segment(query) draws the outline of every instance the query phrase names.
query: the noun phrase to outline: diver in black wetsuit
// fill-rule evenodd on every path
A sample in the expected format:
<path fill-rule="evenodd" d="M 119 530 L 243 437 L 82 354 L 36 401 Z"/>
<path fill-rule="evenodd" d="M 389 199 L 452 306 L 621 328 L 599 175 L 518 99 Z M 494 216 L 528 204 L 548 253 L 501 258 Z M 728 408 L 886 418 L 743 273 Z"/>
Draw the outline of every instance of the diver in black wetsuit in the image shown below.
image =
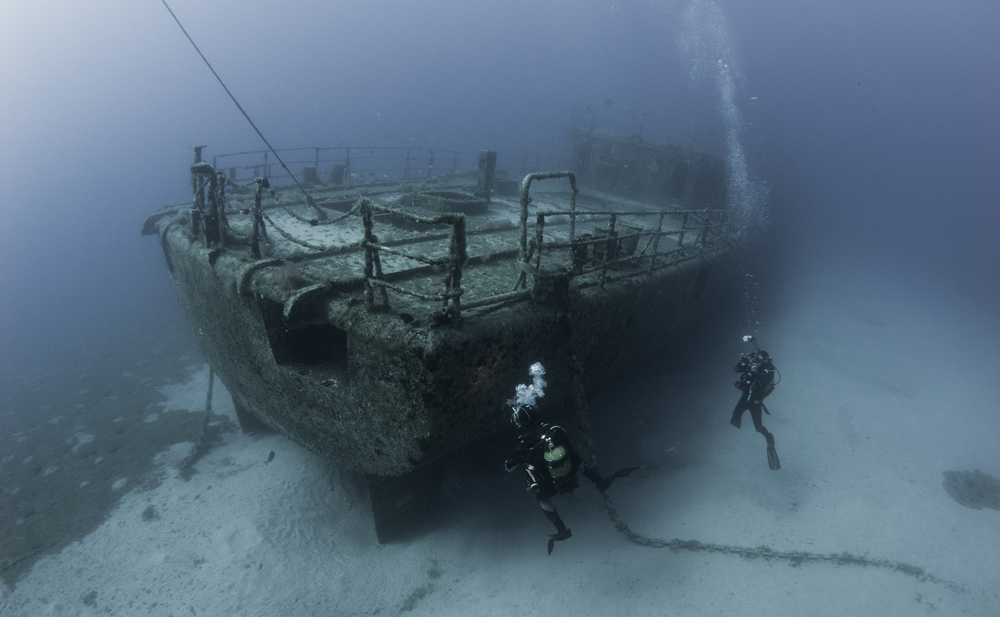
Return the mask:
<path fill-rule="evenodd" d="M 512 457 L 505 462 L 505 469 L 509 472 L 521 467 L 527 490 L 534 490 L 544 515 L 555 525 L 557 533 L 551 535 L 548 544 L 548 554 L 552 552 L 555 542 L 571 538 L 571 533 L 559 516 L 550 499 L 557 494 L 570 493 L 579 486 L 577 471 L 582 463 L 584 475 L 602 492 L 609 488 L 615 479 L 626 476 L 639 467 L 623 469 L 604 479 L 595 470 L 585 463 L 574 449 L 565 430 L 561 427 L 540 421 L 539 413 L 532 404 L 512 406 L 512 421 L 522 433 L 519 438 L 519 445 Z"/>
<path fill-rule="evenodd" d="M 765 437 L 767 444 L 767 457 L 769 468 L 773 470 L 780 470 L 780 464 L 775 448 L 774 436 L 762 425 L 762 410 L 770 415 L 762 401 L 774 390 L 774 376 L 776 369 L 768 353 L 758 348 L 754 336 L 744 336 L 744 342 L 754 342 L 754 352 L 750 354 L 741 354 L 740 359 L 734 370 L 742 374 L 735 386 L 744 393 L 737 403 L 732 415 L 731 424 L 739 430 L 743 411 L 750 410 L 755 429 Z"/>

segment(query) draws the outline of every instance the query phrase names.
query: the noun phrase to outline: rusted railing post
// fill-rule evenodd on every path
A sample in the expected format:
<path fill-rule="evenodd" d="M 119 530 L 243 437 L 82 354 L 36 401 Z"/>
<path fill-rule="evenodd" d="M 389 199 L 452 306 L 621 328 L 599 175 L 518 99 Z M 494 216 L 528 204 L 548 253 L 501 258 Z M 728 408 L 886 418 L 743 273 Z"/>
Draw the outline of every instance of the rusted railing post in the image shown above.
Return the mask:
<path fill-rule="evenodd" d="M 372 279 L 382 280 L 382 272 L 378 250 L 378 239 L 372 229 L 372 218 L 371 201 L 363 198 L 360 204 L 364 228 L 364 236 L 363 245 L 365 249 L 365 292 L 366 306 L 370 309 L 375 309 Z M 384 309 L 389 307 L 387 291 L 383 286 L 379 285 Z"/>
<path fill-rule="evenodd" d="M 251 238 L 251 249 L 254 259 L 261 259 L 262 255 L 259 245 L 261 234 L 266 238 L 266 227 L 265 229 L 262 213 L 262 204 L 263 190 L 270 188 L 268 180 L 264 178 L 258 177 L 254 181 L 257 185 L 255 193 L 255 200 L 252 212 L 253 224 Z"/>
<path fill-rule="evenodd" d="M 200 235 L 202 226 L 201 223 L 205 213 L 205 182 L 201 174 L 195 170 L 200 169 L 202 165 L 202 151 L 207 145 L 197 145 L 192 147 L 195 152 L 194 161 L 191 168 L 191 180 L 192 186 L 194 207 L 192 210 L 191 227 L 191 231 L 194 236 Z"/>
<path fill-rule="evenodd" d="M 661 212 L 659 215 L 657 228 L 653 240 L 653 249 L 649 267 L 647 272 L 652 272 L 658 255 L 658 245 L 662 232 L 664 218 L 666 213 Z"/>
<path fill-rule="evenodd" d="M 571 191 L 570 198 L 570 212 L 569 235 L 569 240 L 571 244 L 575 238 L 576 216 L 576 195 L 577 191 L 575 189 Z"/>
<path fill-rule="evenodd" d="M 611 213 L 608 230 L 608 238 L 605 242 L 603 259 L 600 283 L 600 287 L 603 288 L 605 284 L 609 261 L 617 258 L 617 252 L 618 244 L 615 235 L 615 230 L 617 215 Z"/>
<path fill-rule="evenodd" d="M 538 213 L 536 220 L 535 247 L 535 269 L 536 275 L 540 270 L 540 265 L 543 241 L 545 221 L 545 215 L 542 213 Z"/>
<path fill-rule="evenodd" d="M 219 243 L 221 247 L 224 242 L 225 238 L 225 229 L 229 228 L 228 220 L 225 207 L 226 205 L 225 192 L 226 182 L 227 178 L 225 172 L 216 170 L 215 175 L 217 182 L 218 191 L 217 196 L 218 209 L 220 225 Z"/>
<path fill-rule="evenodd" d="M 525 264 L 528 260 L 527 224 L 528 206 L 531 201 L 530 194 L 530 184 L 535 180 L 562 178 L 568 178 L 571 186 L 571 203 L 575 204 L 575 195 L 578 191 L 576 184 L 574 172 L 563 172 L 551 171 L 549 172 L 539 172 L 525 175 L 521 182 L 520 193 L 520 232 L 518 261 Z M 526 279 L 526 273 L 520 269 L 514 289 L 524 288 Z"/>
<path fill-rule="evenodd" d="M 461 296 L 462 292 L 461 285 L 463 265 L 468 257 L 466 243 L 465 225 L 466 220 L 464 215 L 460 215 L 453 224 L 449 253 L 449 272 L 445 280 L 446 296 L 451 295 L 451 315 L 453 324 L 458 324 L 461 319 Z M 444 309 L 448 313 L 448 296 L 444 303 Z"/>
<path fill-rule="evenodd" d="M 710 221 L 710 211 L 707 207 L 704 211 L 705 220 L 698 238 L 696 241 L 696 245 L 700 245 L 699 254 L 703 254 L 705 251 L 705 246 L 707 239 Z"/>
<path fill-rule="evenodd" d="M 222 236 L 220 211 L 221 209 L 218 197 L 218 176 L 213 170 L 207 174 L 209 178 L 208 201 L 208 207 L 204 222 L 206 246 L 208 248 L 213 248 L 215 243 L 221 244 L 221 236 Z"/>
<path fill-rule="evenodd" d="M 478 154 L 478 168 L 477 185 L 473 192 L 475 196 L 484 198 L 488 201 L 491 201 L 493 181 L 495 173 L 496 161 L 496 151 L 486 150 L 480 150 Z"/>
<path fill-rule="evenodd" d="M 192 231 L 196 236 L 199 231 L 199 219 L 201 229 L 204 233 L 205 248 L 214 248 L 221 247 L 224 241 L 223 226 L 227 224 L 224 209 L 224 188 L 225 174 L 217 171 L 210 165 L 201 159 L 201 146 L 196 148 L 196 163 L 191 166 L 192 182 L 195 190 L 194 201 L 195 208 L 192 212 Z M 207 203 L 205 189 L 206 181 L 203 177 L 208 179 Z"/>

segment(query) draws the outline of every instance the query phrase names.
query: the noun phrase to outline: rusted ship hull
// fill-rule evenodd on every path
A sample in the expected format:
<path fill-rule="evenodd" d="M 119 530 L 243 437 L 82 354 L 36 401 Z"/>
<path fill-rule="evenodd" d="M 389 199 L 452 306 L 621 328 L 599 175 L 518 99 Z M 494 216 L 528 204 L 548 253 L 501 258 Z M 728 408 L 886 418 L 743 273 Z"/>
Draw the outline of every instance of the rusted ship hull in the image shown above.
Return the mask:
<path fill-rule="evenodd" d="M 204 356 L 230 392 L 245 429 L 259 422 L 366 478 L 380 539 L 393 538 L 400 523 L 431 507 L 439 476 L 432 471 L 436 461 L 507 426 L 506 403 L 533 363 L 541 362 L 548 371 L 547 401 L 573 401 L 573 370 L 580 370 L 590 385 L 643 359 L 688 326 L 698 310 L 714 263 L 734 247 L 734 235 L 724 210 L 683 210 L 663 199 L 648 203 L 601 193 L 579 193 L 573 172 L 548 172 L 525 175 L 518 196 L 491 196 L 496 153 L 481 155 L 477 181 L 444 178 L 433 188 L 404 181 L 343 187 L 339 166 L 336 182 L 317 186 L 304 202 L 289 188 L 266 192 L 268 180 L 258 177 L 247 186 L 197 158 L 191 172 L 196 202 L 149 217 L 142 232 L 158 235 L 177 293 Z M 556 182 L 557 190 L 530 192 L 543 180 Z"/>
<path fill-rule="evenodd" d="M 170 256 L 177 293 L 203 354 L 231 393 L 238 408 L 319 454 L 362 473 L 380 476 L 399 476 L 502 428 L 508 421 L 503 401 L 511 397 L 517 384 L 526 380 L 527 367 L 540 360 L 549 371 L 550 399 L 568 399 L 568 353 L 574 348 L 591 383 L 647 356 L 692 322 L 712 266 L 711 256 L 694 259 L 673 268 L 660 270 L 643 280 L 570 291 L 568 278 L 551 277 L 538 283 L 537 301 L 519 303 L 464 321 L 461 327 L 430 328 L 391 312 L 372 312 L 359 301 L 333 301 L 299 323 L 274 323 L 259 289 L 250 294 L 235 294 L 233 284 L 248 265 L 237 256 L 221 256 L 209 268 L 210 250 L 200 247 L 179 228 L 164 234 L 164 245 Z M 283 365 L 276 361 L 269 328 L 307 329 L 302 335 L 333 338 L 337 356 L 325 369 L 299 363 Z"/>

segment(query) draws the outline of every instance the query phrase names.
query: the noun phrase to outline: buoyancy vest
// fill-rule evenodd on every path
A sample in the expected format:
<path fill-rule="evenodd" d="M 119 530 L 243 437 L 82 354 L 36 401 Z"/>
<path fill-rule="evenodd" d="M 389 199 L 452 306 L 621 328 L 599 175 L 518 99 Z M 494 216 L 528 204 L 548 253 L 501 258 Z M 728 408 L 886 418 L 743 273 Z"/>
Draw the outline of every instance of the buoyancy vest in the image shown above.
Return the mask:
<path fill-rule="evenodd" d="M 556 483 L 562 480 L 575 471 L 573 463 L 573 449 L 566 431 L 558 426 L 550 426 L 542 436 L 543 448 L 543 457 L 549 472 Z"/>

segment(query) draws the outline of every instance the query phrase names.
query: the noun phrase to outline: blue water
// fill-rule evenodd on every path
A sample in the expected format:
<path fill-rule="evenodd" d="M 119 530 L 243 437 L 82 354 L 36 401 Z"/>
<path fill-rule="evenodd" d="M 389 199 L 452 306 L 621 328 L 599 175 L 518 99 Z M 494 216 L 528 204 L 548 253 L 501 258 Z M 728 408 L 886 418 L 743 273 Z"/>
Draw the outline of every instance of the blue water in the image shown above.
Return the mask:
<path fill-rule="evenodd" d="M 566 128 L 580 110 L 594 103 L 626 124 L 629 111 L 675 116 L 693 143 L 727 158 L 729 205 L 750 240 L 736 262 L 739 304 L 717 312 L 694 368 L 667 377 L 672 399 L 658 389 L 656 375 L 628 388 L 668 418 L 700 400 L 718 402 L 720 417 L 690 425 L 661 421 L 706 447 L 685 461 L 697 482 L 671 475 L 679 463 L 663 461 L 646 486 L 687 491 L 693 513 L 716 502 L 739 518 L 742 506 L 780 535 L 782 516 L 790 516 L 787 549 L 808 550 L 810 520 L 834 526 L 870 525 L 878 512 L 915 513 L 914 534 L 929 520 L 956 531 L 954 541 L 904 553 L 906 527 L 887 519 L 881 532 L 866 528 L 875 555 L 946 572 L 966 593 L 911 588 L 853 608 L 908 607 L 914 615 L 941 601 L 954 614 L 984 610 L 989 579 L 954 567 L 976 543 L 972 531 L 996 525 L 1000 513 L 990 509 L 943 514 L 942 471 L 977 469 L 1000 478 L 1000 461 L 971 445 L 996 416 L 996 377 L 967 381 L 985 367 L 1000 368 L 1000 242 L 1000 110 L 1000 5 L 990 1 L 793 3 L 692 0 L 615 2 L 368 1 L 279 3 L 175 0 L 170 5 L 229 88 L 275 147 L 391 145 L 458 150 L 460 171 L 472 169 L 478 149 L 496 149 L 499 161 L 566 160 Z M 262 144 L 159 2 L 112 0 L 91 4 L 55 0 L 6 8 L 0 31 L 0 433 L 0 536 L 7 598 L 17 577 L 31 577 L 35 561 L 95 532 L 129 490 L 153 486 L 153 455 L 198 431 L 200 418 L 166 414 L 146 423 L 164 397 L 159 388 L 198 376 L 203 362 L 182 317 L 157 242 L 139 235 L 141 220 L 163 205 L 190 200 L 191 145 L 208 144 L 207 155 L 261 149 Z M 809 507 L 810 499 L 771 477 L 739 476 L 756 487 L 735 500 L 712 491 L 733 473 L 734 452 L 721 442 L 733 390 L 727 382 L 741 332 L 764 336 L 796 394 L 785 404 L 802 418 L 818 407 L 827 423 L 779 421 L 778 443 L 798 443 L 782 456 L 785 478 L 814 472 L 845 503 L 841 512 L 811 518 L 767 508 L 759 493 Z M 462 577 L 463 598 L 443 594 L 447 559 L 467 566 L 461 541 L 475 545 L 475 529 L 460 525 L 457 535 L 422 540 L 414 550 L 445 565 L 420 567 L 437 575 L 412 597 L 344 583 L 351 611 L 533 609 L 527 591 L 512 606 L 488 580 L 518 565 L 518 553 L 486 531 L 501 556 L 479 564 L 482 580 Z M 914 425 L 949 429 L 949 454 L 935 451 L 933 438 L 905 424 L 912 447 L 868 452 L 845 478 L 835 474 L 839 458 L 826 451 L 809 458 L 808 441 L 820 432 L 826 446 L 851 448 L 852 440 L 895 439 L 886 426 L 937 394 L 912 395 L 932 380 L 963 386 L 934 401 L 950 415 Z M 106 489 L 69 518 L 80 482 L 112 484 L 118 476 L 60 478 L 70 457 L 110 440 L 139 472 L 123 490 Z M 675 600 L 665 614 L 709 614 L 726 604 L 668 565 L 670 557 L 656 556 Z M 602 542 L 574 554 L 571 571 L 603 586 L 615 576 L 600 564 L 606 550 L 613 565 L 646 560 L 645 549 Z M 521 502 L 513 520 L 472 511 L 524 550 L 545 529 L 538 513 Z M 776 582 L 721 564 L 726 594 L 793 593 L 796 571 Z M 871 480 L 857 503 L 850 497 L 870 467 L 898 470 L 928 492 L 878 492 L 885 475 Z M 111 605 L 112 589 L 94 587 L 97 596 L 23 605 L 83 615 Z M 667 499 L 647 509 L 628 499 L 632 519 L 680 537 Z M 868 397 L 831 403 L 831 382 L 868 393 L 857 381 L 878 385 Z M 385 574 L 366 538 L 346 554 Z M 865 552 L 865 542 L 845 547 L 846 531 L 814 550 Z M 838 598 L 849 584 L 834 577 L 826 586 L 810 579 L 810 589 Z M 636 597 L 656 599 L 647 571 L 622 584 L 643 585 Z M 877 399 L 892 418 L 880 425 L 861 403 Z M 746 418 L 736 448 L 759 446 Z M 528 561 L 541 591 L 549 562 Z M 636 449 L 650 459 L 665 455 L 646 440 Z M 996 544 L 980 547 L 979 559 L 998 560 Z M 781 545 L 781 537 L 749 535 L 757 542 Z M 281 594 L 271 608 L 296 612 Z M 310 520 L 310 532 L 321 536 L 324 522 Z M 635 604 L 637 614 L 658 614 L 653 607 Z M 933 353 L 916 345 L 925 332 Z M 297 614 L 328 614 L 316 606 Z"/>

